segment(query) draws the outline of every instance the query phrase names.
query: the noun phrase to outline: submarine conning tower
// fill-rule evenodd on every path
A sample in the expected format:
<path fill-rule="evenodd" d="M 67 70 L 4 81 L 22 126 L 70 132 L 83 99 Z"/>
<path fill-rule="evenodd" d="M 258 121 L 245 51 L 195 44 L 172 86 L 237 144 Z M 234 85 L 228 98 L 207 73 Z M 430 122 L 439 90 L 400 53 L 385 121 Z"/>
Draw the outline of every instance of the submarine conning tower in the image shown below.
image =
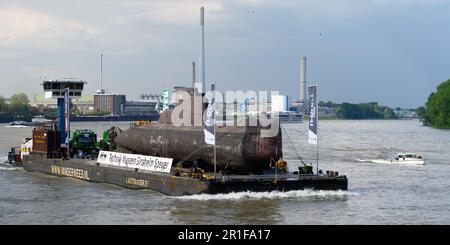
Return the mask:
<path fill-rule="evenodd" d="M 191 87 L 177 87 L 174 94 L 172 98 L 174 98 L 175 109 L 171 110 L 166 110 L 160 113 L 159 123 L 168 124 L 178 124 L 172 121 L 173 116 L 175 116 L 180 119 L 178 120 L 183 122 L 184 126 L 192 125 L 193 126 L 203 126 L 203 114 L 207 107 L 208 103 L 205 99 L 205 94 L 199 92 L 197 88 L 195 86 Z M 172 113 L 176 113 L 180 111 L 180 115 L 172 115 Z"/>
<path fill-rule="evenodd" d="M 41 82 L 45 93 L 45 99 L 57 99 L 57 130 L 60 146 L 65 145 L 66 141 L 67 134 L 69 126 L 65 124 L 70 122 L 68 119 L 66 123 L 66 112 L 67 114 L 71 113 L 66 111 L 65 98 L 67 88 L 69 93 L 68 95 L 69 101 L 69 105 L 72 98 L 80 98 L 84 89 L 85 81 L 79 80 L 64 79 L 62 80 L 48 80 Z"/>

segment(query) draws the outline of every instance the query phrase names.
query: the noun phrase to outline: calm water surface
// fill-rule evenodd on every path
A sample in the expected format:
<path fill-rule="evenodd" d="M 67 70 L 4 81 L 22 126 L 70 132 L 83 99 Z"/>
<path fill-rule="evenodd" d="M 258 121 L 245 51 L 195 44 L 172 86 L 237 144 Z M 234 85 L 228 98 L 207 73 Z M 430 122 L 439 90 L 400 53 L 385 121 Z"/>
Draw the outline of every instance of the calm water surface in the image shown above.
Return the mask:
<path fill-rule="evenodd" d="M 450 224 L 450 130 L 440 130 L 424 127 L 417 121 L 345 121 L 334 120 L 320 122 L 320 168 L 324 170 L 336 170 L 349 177 L 349 192 L 317 191 L 297 191 L 285 193 L 238 193 L 223 195 L 204 195 L 189 197 L 168 197 L 149 190 L 130 190 L 107 184 L 95 184 L 67 178 L 54 177 L 36 173 L 29 173 L 17 168 L 0 165 L 0 224 Z M 284 126 L 304 160 L 315 164 L 315 147 L 306 143 L 307 123 Z M 0 161 L 5 160 L 6 153 L 12 145 L 19 145 L 23 138 L 31 136 L 31 128 L 7 128 L 5 124 L 0 124 Z M 408 166 L 374 163 L 377 159 L 391 159 L 395 153 L 407 151 L 424 155 L 426 159 L 426 166 Z M 99 135 L 108 127 L 115 125 L 125 129 L 130 123 L 74 123 L 72 127 L 94 129 Z M 286 158 L 294 158 L 294 152 L 285 139 L 284 152 Z M 294 168 L 299 161 L 289 161 Z"/>

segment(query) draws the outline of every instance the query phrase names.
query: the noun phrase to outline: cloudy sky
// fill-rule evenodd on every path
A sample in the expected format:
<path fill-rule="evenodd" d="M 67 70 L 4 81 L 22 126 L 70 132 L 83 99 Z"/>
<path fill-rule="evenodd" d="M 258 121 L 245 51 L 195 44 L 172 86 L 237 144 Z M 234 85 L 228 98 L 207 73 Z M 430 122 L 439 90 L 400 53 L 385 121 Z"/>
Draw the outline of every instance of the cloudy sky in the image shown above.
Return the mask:
<path fill-rule="evenodd" d="M 104 86 L 109 92 L 124 93 L 131 99 L 137 99 L 141 93 L 155 93 L 166 87 L 191 84 L 191 62 L 199 58 L 199 9 L 203 4 L 206 8 L 206 77 L 208 82 L 215 81 L 220 90 L 277 90 L 294 98 L 298 98 L 299 60 L 300 56 L 308 56 L 307 80 L 320 85 L 320 96 L 322 100 L 331 100 L 337 102 L 360 102 L 377 101 L 384 105 L 414 108 L 423 104 L 439 83 L 450 78 L 450 2 L 443 0 L 321 0 L 317 1 L 291 0 L 276 1 L 268 0 L 84 0 L 71 1 L 51 0 L 28 1 L 23 0 L 0 0 L 0 95 L 8 97 L 17 92 L 25 92 L 30 96 L 41 93 L 40 80 L 73 77 L 89 81 L 85 92 L 91 94 L 99 87 L 100 73 L 100 54 L 104 53 Z"/>

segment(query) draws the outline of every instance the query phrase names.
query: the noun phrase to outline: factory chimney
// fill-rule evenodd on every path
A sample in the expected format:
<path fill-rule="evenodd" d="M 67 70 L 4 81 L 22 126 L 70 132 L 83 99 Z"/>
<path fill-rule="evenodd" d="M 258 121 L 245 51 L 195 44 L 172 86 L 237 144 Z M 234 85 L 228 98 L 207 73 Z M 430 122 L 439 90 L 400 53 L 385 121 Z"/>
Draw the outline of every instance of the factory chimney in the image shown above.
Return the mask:
<path fill-rule="evenodd" d="M 305 105 L 306 103 L 306 58 L 304 55 L 300 60 L 300 96 L 299 100 L 301 104 Z"/>
<path fill-rule="evenodd" d="M 103 54 L 101 54 L 101 73 L 100 86 L 100 90 L 102 93 L 103 87 Z"/>
<path fill-rule="evenodd" d="M 205 92 L 205 47 L 204 28 L 204 7 L 201 7 L 200 12 L 200 17 L 201 35 L 201 39 L 200 58 L 200 80 L 198 84 L 197 82 L 197 88 L 200 94 L 201 93 Z"/>
<path fill-rule="evenodd" d="M 195 72 L 195 62 L 192 62 L 192 88 L 196 89 L 195 88 L 196 81 Z"/>
<path fill-rule="evenodd" d="M 103 54 L 101 54 L 100 67 L 100 87 L 98 91 L 97 89 L 97 94 L 103 94 L 105 93 L 103 89 Z"/>

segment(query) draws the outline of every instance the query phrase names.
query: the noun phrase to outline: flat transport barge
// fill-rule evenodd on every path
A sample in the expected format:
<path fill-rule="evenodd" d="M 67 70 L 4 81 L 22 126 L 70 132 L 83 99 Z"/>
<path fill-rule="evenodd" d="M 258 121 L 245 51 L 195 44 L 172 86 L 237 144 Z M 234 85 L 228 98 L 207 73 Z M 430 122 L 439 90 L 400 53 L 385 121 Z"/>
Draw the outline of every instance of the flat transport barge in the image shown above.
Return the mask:
<path fill-rule="evenodd" d="M 348 190 L 348 181 L 346 176 L 314 175 L 302 175 L 291 173 L 283 173 L 264 175 L 218 175 L 216 179 L 212 178 L 197 178 L 190 176 L 175 176 L 171 173 L 165 173 L 151 172 L 134 169 L 130 169 L 118 167 L 104 166 L 95 160 L 87 159 L 72 159 L 68 160 L 60 159 L 52 159 L 36 154 L 32 154 L 25 157 L 23 164 L 23 168 L 28 171 L 43 173 L 56 176 L 77 178 L 82 180 L 101 183 L 108 183 L 132 189 L 150 189 L 167 195 L 174 196 L 205 194 L 212 194 L 238 192 L 249 191 L 253 192 L 286 191 L 306 189 L 321 190 Z"/>

